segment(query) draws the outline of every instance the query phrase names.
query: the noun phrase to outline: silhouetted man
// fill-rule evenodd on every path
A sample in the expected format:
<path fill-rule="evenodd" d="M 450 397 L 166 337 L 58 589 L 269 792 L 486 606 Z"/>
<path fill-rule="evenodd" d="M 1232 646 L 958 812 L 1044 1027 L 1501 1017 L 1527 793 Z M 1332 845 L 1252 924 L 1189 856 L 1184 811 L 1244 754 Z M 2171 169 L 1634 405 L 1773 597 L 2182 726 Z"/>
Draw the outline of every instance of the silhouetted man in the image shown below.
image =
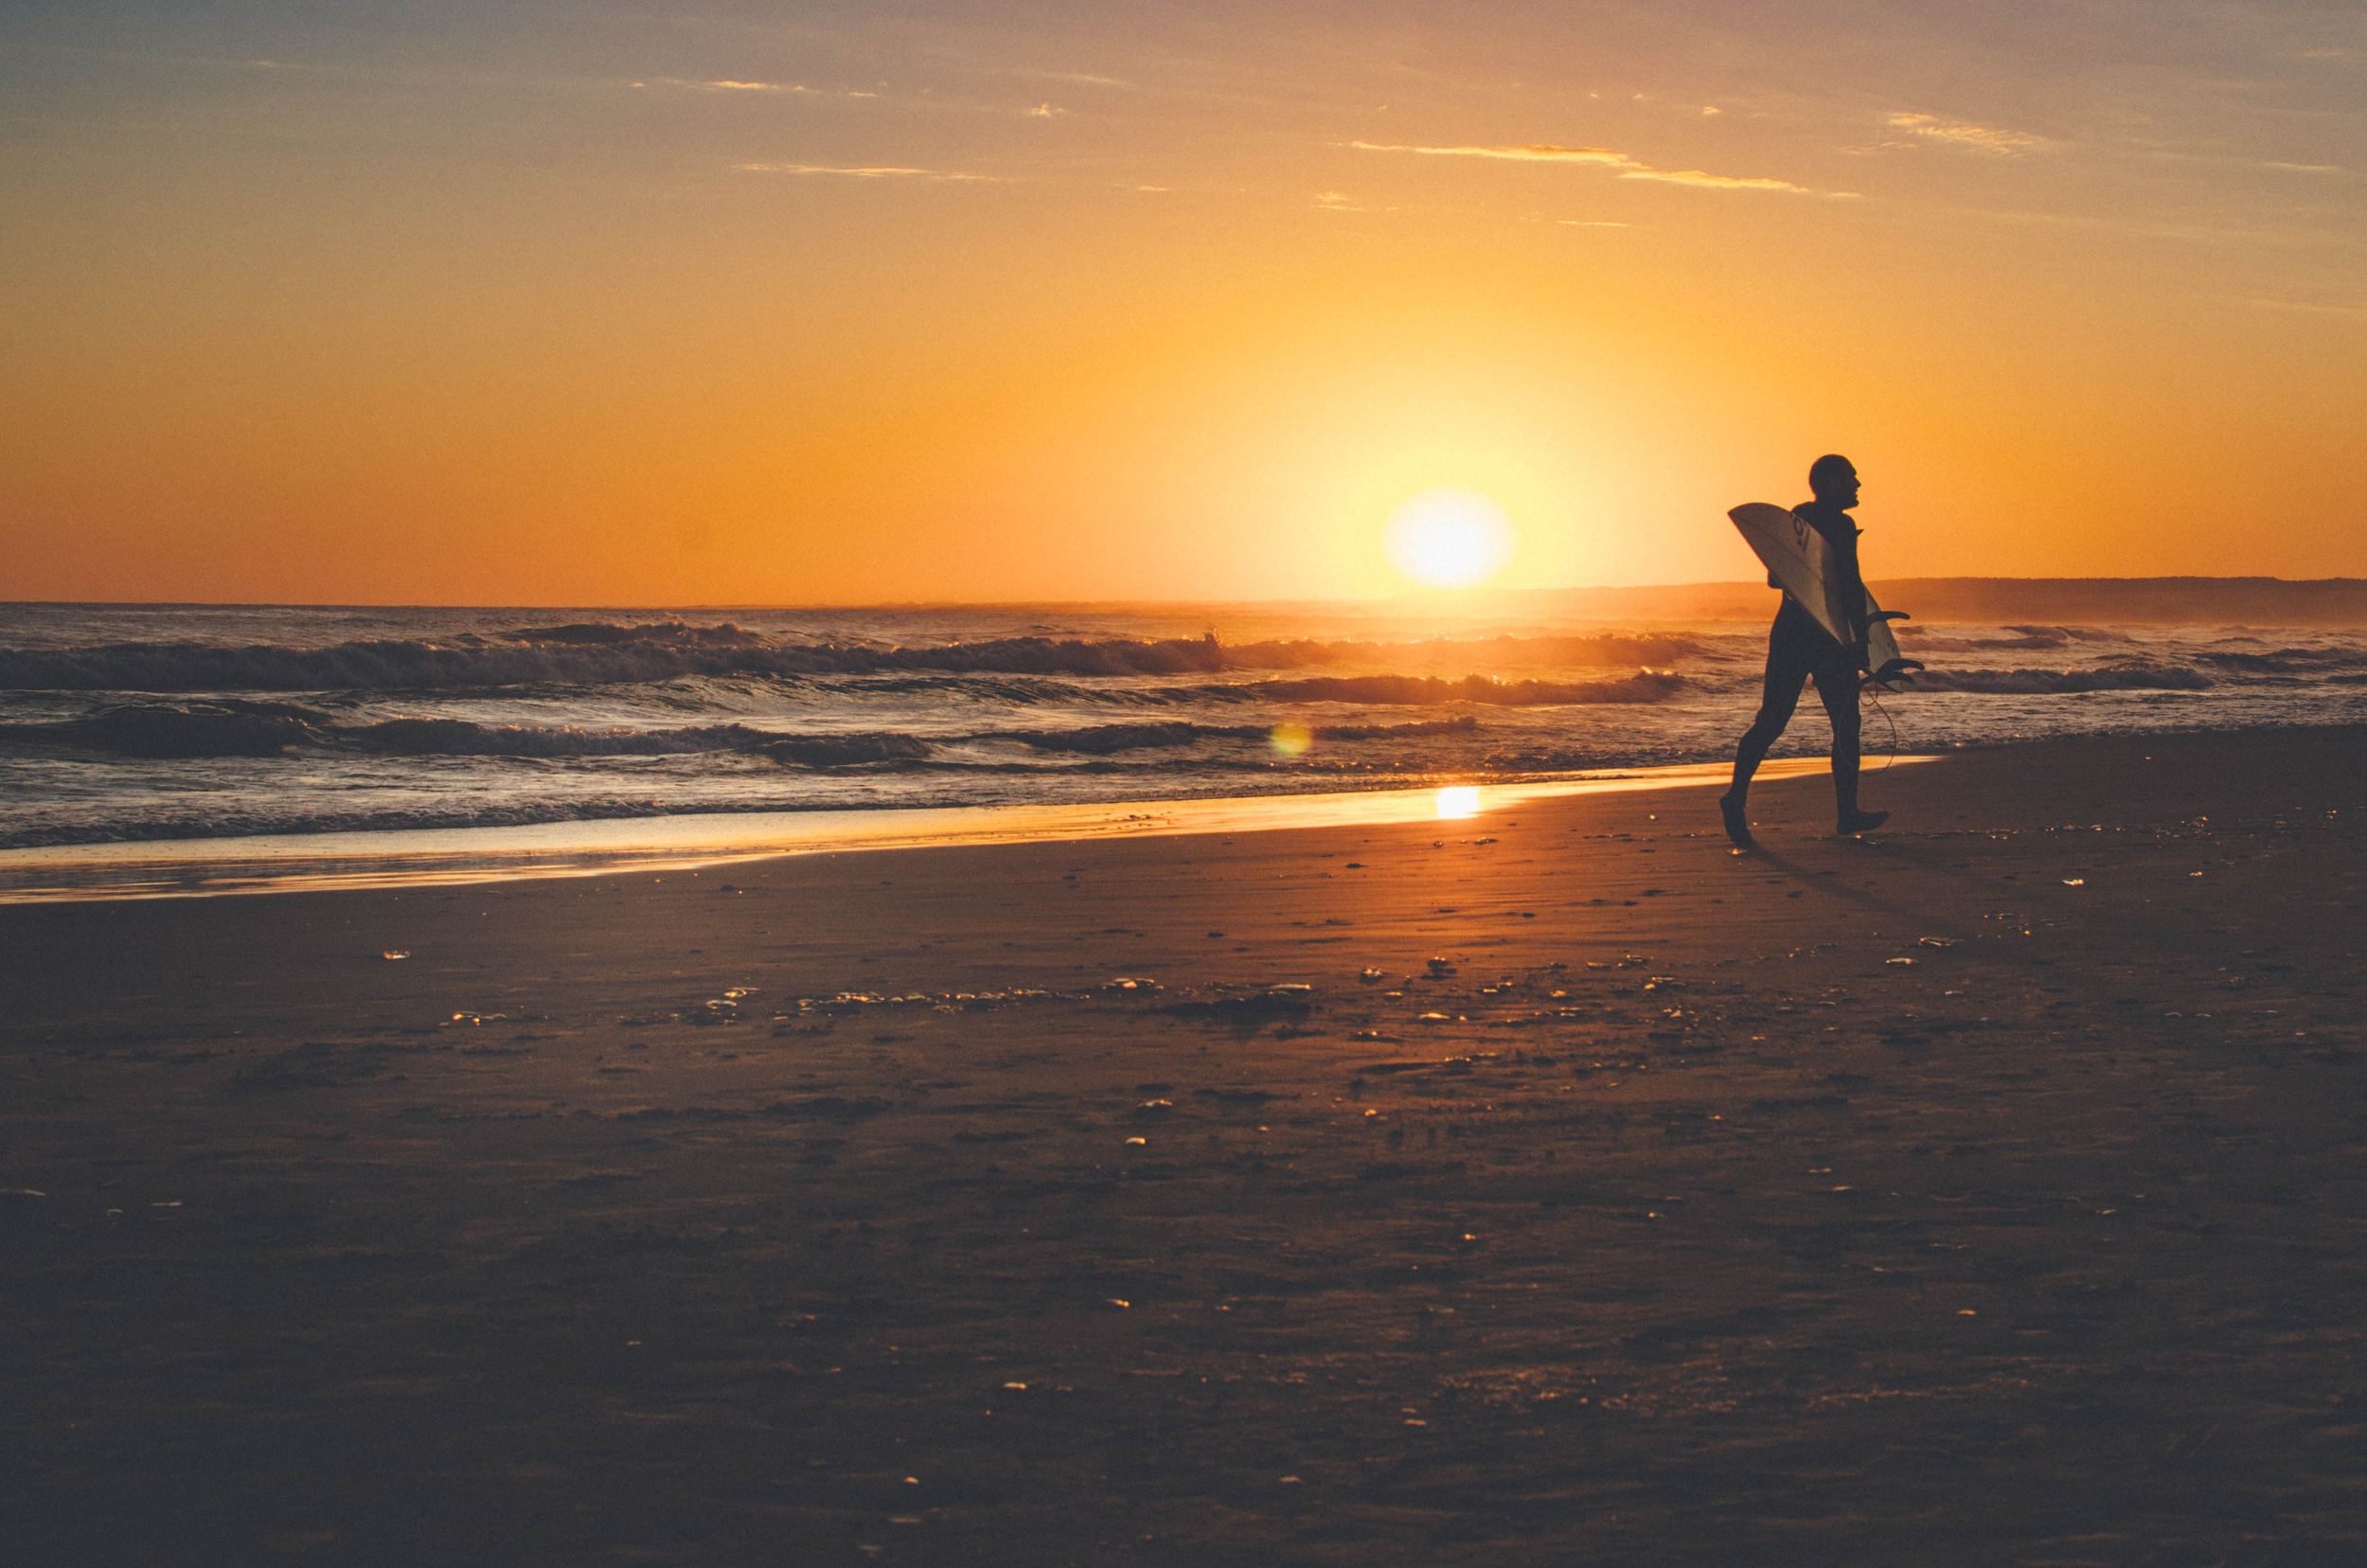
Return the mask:
<path fill-rule="evenodd" d="M 1832 726 L 1832 774 L 1837 798 L 1837 830 L 1847 835 L 1878 829 L 1890 813 L 1860 810 L 1858 799 L 1860 754 L 1860 677 L 1866 665 L 1868 622 L 1865 592 L 1858 562 L 1857 528 L 1846 513 L 1860 504 L 1860 479 L 1852 464 L 1843 456 L 1829 454 L 1813 463 L 1808 478 L 1815 500 L 1794 510 L 1828 544 L 1830 571 L 1839 574 L 1839 602 L 1845 607 L 1853 642 L 1843 647 L 1787 592 L 1771 627 L 1761 706 L 1738 745 L 1732 786 L 1719 802 L 1727 833 L 1737 846 L 1752 846 L 1746 796 L 1754 772 L 1795 712 L 1805 681 L 1813 679 Z"/>

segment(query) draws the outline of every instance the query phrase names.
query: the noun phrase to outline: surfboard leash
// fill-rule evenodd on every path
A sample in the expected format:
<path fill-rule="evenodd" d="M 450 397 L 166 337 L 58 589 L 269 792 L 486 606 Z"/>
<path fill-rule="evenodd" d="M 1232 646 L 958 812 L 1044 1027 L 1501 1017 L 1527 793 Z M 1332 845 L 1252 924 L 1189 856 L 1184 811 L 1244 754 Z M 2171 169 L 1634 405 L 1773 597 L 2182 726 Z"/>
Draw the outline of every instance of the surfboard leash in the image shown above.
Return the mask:
<path fill-rule="evenodd" d="M 1898 751 L 1899 738 L 1895 721 L 1880 699 L 1881 683 L 1868 679 L 1862 686 L 1862 689 L 1878 714 L 1883 718 L 1889 730 L 1889 748 L 1884 757 L 1880 767 L 1872 771 L 1878 774 L 1886 772 L 1895 761 Z"/>

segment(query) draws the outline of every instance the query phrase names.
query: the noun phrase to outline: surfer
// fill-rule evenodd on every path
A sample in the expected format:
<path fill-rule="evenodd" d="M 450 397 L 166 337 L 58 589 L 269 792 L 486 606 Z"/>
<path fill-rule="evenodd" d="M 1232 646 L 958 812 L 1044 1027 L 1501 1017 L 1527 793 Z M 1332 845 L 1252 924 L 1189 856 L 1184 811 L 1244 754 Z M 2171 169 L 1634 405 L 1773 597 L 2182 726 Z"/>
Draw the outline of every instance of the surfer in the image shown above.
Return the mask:
<path fill-rule="evenodd" d="M 1728 837 L 1739 847 L 1752 847 L 1746 795 L 1755 771 L 1794 714 L 1805 682 L 1813 679 L 1832 726 L 1831 770 L 1837 795 L 1837 831 L 1850 835 L 1878 828 L 1890 813 L 1860 810 L 1858 800 L 1860 757 L 1860 677 L 1866 664 L 1869 623 L 1864 587 L 1858 562 L 1857 527 L 1847 514 L 1860 501 L 1860 477 L 1847 457 L 1829 454 L 1813 463 L 1808 478 L 1815 500 L 1795 509 L 1793 516 L 1821 534 L 1830 553 L 1831 570 L 1839 574 L 1836 597 L 1847 615 L 1853 643 L 1844 647 L 1787 592 L 1771 630 L 1761 704 L 1753 721 L 1739 741 L 1730 791 L 1719 800 Z"/>

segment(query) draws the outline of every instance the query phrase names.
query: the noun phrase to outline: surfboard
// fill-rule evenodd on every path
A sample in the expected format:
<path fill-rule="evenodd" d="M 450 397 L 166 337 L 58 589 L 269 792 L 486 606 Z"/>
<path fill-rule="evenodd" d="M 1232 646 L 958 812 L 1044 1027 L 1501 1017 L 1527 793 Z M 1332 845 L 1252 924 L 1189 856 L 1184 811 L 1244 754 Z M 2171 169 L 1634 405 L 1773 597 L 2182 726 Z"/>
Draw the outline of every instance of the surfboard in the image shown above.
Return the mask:
<path fill-rule="evenodd" d="M 1749 504 L 1733 508 L 1728 515 L 1770 573 L 1771 582 L 1806 609 L 1824 631 L 1846 648 L 1854 641 L 1849 618 L 1839 598 L 1837 575 L 1831 571 L 1830 550 L 1823 535 L 1789 509 L 1767 504 Z M 1903 657 L 1888 622 L 1908 617 L 1906 613 L 1880 611 L 1869 590 L 1864 603 L 1869 619 L 1866 661 L 1869 680 L 1886 686 L 1910 680 L 1922 664 Z"/>

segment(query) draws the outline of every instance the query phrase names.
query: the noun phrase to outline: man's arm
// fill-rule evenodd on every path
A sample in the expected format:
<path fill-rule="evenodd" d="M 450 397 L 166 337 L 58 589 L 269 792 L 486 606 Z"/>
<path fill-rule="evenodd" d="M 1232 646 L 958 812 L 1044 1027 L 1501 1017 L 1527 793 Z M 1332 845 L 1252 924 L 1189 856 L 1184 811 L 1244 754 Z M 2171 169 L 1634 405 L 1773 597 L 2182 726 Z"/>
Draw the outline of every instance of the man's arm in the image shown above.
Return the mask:
<path fill-rule="evenodd" d="M 1855 643 L 1861 650 L 1869 634 L 1866 590 L 1860 574 L 1858 554 L 1858 531 L 1845 514 L 1841 514 L 1838 526 L 1828 538 L 1840 576 L 1840 600 L 1847 617 Z"/>

